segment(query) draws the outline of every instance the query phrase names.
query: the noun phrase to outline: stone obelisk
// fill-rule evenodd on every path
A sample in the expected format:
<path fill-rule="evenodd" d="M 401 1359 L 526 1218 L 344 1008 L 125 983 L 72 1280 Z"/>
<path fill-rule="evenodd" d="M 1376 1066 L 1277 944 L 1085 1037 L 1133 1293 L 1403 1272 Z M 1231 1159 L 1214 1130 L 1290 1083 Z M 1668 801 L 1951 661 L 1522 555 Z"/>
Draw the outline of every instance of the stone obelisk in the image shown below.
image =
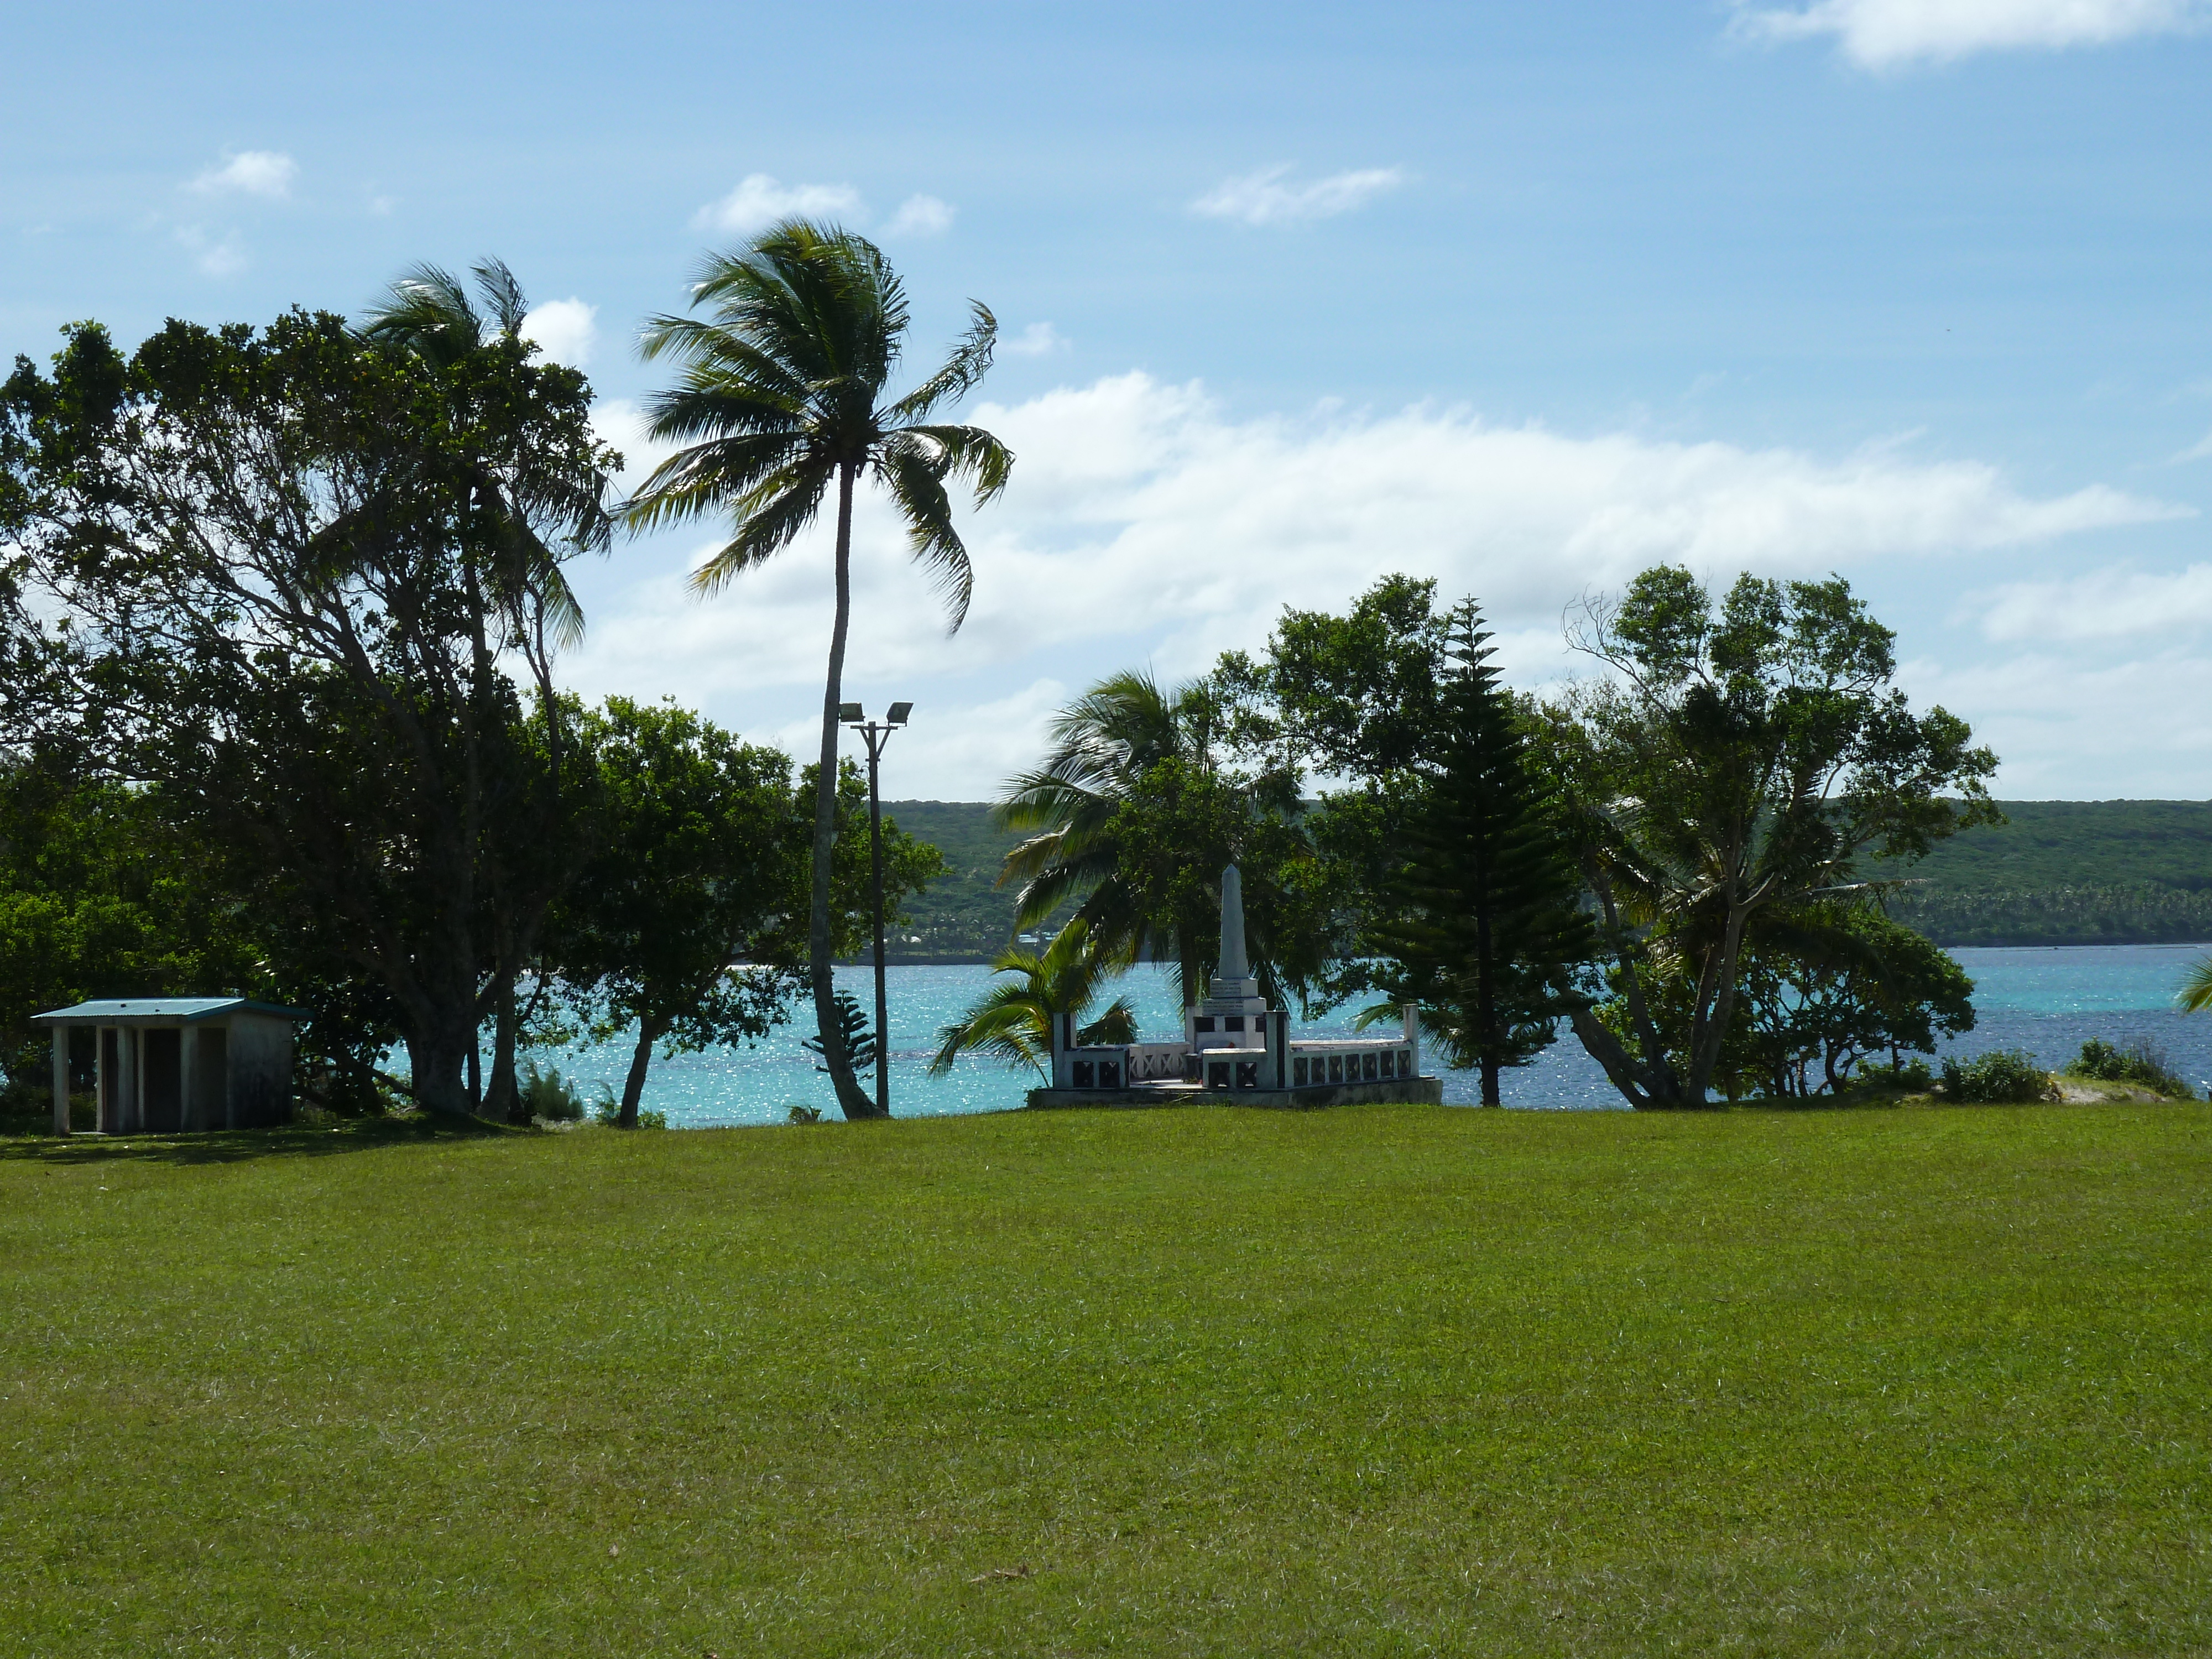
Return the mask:
<path fill-rule="evenodd" d="M 1224 867 L 1221 880 L 1221 919 L 1218 965 L 1204 1006 L 1206 1012 L 1218 1013 L 1260 1013 L 1266 1008 L 1249 962 L 1239 871 L 1233 864 Z"/>

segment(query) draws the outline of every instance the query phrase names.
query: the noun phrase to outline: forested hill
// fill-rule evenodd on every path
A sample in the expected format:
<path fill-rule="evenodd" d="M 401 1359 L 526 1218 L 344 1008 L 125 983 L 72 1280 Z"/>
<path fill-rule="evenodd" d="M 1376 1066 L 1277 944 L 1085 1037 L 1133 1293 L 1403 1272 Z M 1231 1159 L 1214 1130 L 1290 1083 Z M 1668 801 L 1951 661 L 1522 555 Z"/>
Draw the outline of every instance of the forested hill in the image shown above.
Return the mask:
<path fill-rule="evenodd" d="M 988 961 L 1006 945 L 1013 932 L 1014 900 L 1012 890 L 994 887 L 1006 853 L 1024 838 L 994 828 L 986 804 L 913 800 L 884 803 L 884 815 L 903 830 L 940 848 L 950 873 L 904 907 L 912 924 L 897 931 L 902 937 L 887 942 L 887 961 Z"/>
<path fill-rule="evenodd" d="M 1958 836 L 1917 866 L 1874 872 L 1905 875 L 1917 883 L 1893 901 L 1893 913 L 1946 945 L 2030 945 L 2192 942 L 2212 940 L 2212 802 L 2181 801 L 2004 802 L 2007 823 Z M 908 905 L 908 938 L 886 952 L 891 960 L 986 960 L 1006 943 L 1012 930 L 1013 895 L 994 885 L 1004 854 L 1021 838 L 994 829 L 985 804 L 904 800 L 884 805 L 901 828 L 939 847 L 951 874 Z"/>
<path fill-rule="evenodd" d="M 1892 902 L 1892 913 L 1946 945 L 2134 944 L 2212 941 L 2212 802 L 2115 800 L 2002 803 L 2007 823 L 1958 835 L 1917 865 L 1896 872 L 1916 881 Z"/>

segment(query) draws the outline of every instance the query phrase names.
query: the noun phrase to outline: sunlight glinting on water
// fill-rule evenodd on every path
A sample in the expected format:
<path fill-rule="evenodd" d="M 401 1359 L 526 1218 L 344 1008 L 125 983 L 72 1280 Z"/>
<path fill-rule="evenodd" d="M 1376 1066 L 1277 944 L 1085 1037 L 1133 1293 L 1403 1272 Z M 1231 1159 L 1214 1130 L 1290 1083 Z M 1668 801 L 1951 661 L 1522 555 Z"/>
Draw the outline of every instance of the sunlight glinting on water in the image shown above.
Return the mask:
<path fill-rule="evenodd" d="M 2166 1050 L 2179 1073 L 2201 1086 L 2212 1077 L 2212 1017 L 2178 1015 L 2172 1001 L 2183 974 L 2207 947 L 2182 945 L 1959 951 L 1955 953 L 1976 982 L 1977 1027 L 1953 1046 L 1964 1055 L 1998 1048 L 2027 1048 L 2047 1067 L 2061 1065 L 2093 1036 L 2119 1045 L 2145 1038 Z M 981 966 L 894 967 L 889 973 L 894 1115 L 940 1115 L 1018 1108 L 1036 1076 L 969 1056 L 941 1080 L 926 1074 L 939 1028 L 957 1018 L 990 981 Z M 793 1104 L 808 1104 L 835 1116 L 834 1098 L 799 1039 L 812 1024 L 805 1019 L 754 1048 L 725 1049 L 654 1060 L 644 1104 L 665 1114 L 672 1127 L 702 1127 L 785 1122 Z M 1508 1074 L 1504 1090 L 1508 1105 L 1550 1109 L 1616 1109 L 1622 1101 L 1569 1034 L 1534 1063 Z M 1116 987 L 1136 1004 L 1141 1036 L 1158 1041 L 1180 1036 L 1181 1020 L 1170 976 L 1156 969 L 1139 969 Z M 577 1048 L 550 1058 L 590 1093 L 600 1082 L 619 1090 L 629 1059 L 626 1049 Z M 840 969 L 839 984 L 872 1007 L 872 975 L 865 969 Z M 1446 1103 L 1472 1104 L 1477 1093 L 1471 1074 L 1445 1073 Z M 1348 1033 L 1351 1015 L 1341 1011 L 1301 1030 Z"/>

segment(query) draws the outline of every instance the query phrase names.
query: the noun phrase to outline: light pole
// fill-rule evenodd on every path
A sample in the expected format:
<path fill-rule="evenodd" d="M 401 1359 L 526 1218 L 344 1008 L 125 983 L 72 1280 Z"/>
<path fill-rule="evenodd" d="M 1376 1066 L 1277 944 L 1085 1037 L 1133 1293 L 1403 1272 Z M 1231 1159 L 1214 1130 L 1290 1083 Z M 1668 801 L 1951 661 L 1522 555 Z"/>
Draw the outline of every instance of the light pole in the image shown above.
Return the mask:
<path fill-rule="evenodd" d="M 876 1101 L 879 1114 L 889 1116 L 887 1018 L 887 999 L 884 952 L 883 869 L 878 770 L 880 754 L 891 732 L 906 725 L 913 706 L 910 702 L 892 702 L 883 723 L 867 720 L 859 702 L 840 704 L 840 720 L 861 734 L 868 752 L 875 989 Z"/>

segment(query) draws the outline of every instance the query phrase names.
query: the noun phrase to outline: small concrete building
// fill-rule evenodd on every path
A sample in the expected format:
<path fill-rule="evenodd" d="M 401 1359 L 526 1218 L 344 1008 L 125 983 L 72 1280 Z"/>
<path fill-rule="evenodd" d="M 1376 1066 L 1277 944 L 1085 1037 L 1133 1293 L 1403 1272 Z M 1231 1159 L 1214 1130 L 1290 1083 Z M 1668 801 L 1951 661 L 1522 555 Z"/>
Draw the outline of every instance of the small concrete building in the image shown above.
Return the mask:
<path fill-rule="evenodd" d="M 166 998 L 92 1001 L 32 1017 L 52 1028 L 55 1133 L 68 1134 L 71 1032 L 82 1028 L 93 1031 L 99 1130 L 104 1133 L 163 1133 L 270 1127 L 290 1121 L 295 1024 L 310 1017 L 304 1012 L 238 998 Z"/>

